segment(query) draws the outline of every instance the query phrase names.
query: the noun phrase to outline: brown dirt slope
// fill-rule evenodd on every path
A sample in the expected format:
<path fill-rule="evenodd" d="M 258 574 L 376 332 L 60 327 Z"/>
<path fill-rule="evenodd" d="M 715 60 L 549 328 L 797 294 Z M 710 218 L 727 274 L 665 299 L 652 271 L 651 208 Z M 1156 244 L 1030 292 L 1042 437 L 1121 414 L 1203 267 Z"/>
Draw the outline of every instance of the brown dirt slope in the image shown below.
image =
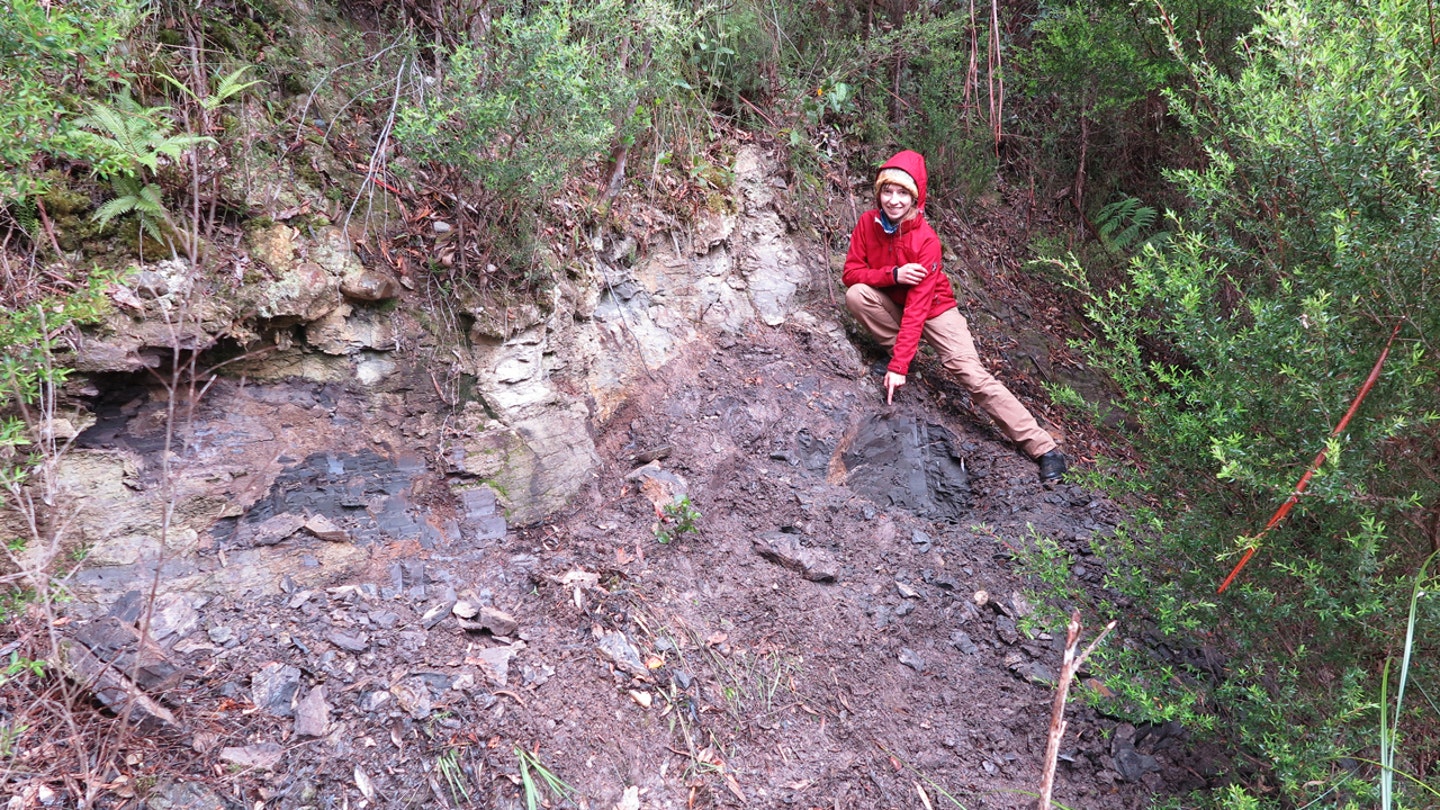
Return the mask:
<path fill-rule="evenodd" d="M 440 532 L 435 542 L 374 541 L 366 569 L 326 589 L 211 600 L 190 635 L 166 643 L 182 674 L 160 694 L 178 725 L 131 736 L 108 768 L 98 807 L 523 807 L 529 791 L 556 807 L 1011 808 L 1033 806 L 1060 652 L 1044 628 L 1055 612 L 1035 599 L 1011 563 L 1035 534 L 1051 537 L 1074 556 L 1074 584 L 1095 588 L 1103 570 L 1089 543 L 1119 521 L 1117 507 L 1075 485 L 1041 488 L 1032 463 L 1010 448 L 928 360 L 890 407 L 884 404 L 877 376 L 834 359 L 833 345 L 803 329 L 783 327 L 707 345 L 661 370 L 596 436 L 601 457 L 593 484 L 565 516 L 491 540 Z M 1094 809 L 1146 807 L 1155 796 L 1198 785 L 1176 728 L 1136 729 L 1103 718 L 1074 703 L 1055 795 L 1066 807 Z M 12 770 L 4 789 L 38 807 L 39 788 L 66 790 L 37 765 L 31 774 Z M 284 540 L 298 556 L 326 541 L 301 533 Z M 443 496 L 431 507 L 438 524 L 452 507 Z M 563 780 L 569 790 L 545 787 L 544 772 Z"/>

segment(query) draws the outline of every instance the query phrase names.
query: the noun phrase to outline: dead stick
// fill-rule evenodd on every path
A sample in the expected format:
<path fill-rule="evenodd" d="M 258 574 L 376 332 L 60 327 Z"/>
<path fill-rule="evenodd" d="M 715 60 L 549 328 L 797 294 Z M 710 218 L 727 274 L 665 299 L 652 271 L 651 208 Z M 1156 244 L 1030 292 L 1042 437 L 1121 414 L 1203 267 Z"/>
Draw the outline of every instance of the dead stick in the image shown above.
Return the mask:
<path fill-rule="evenodd" d="M 1055 770 L 1061 741 L 1067 724 L 1064 719 L 1064 711 L 1071 682 L 1076 672 L 1107 634 L 1117 626 L 1117 621 L 1110 622 L 1100 634 L 1077 656 L 1077 651 L 1081 629 L 1079 610 L 1075 609 L 1067 628 L 1067 643 L 1064 651 L 1051 720 L 1038 806 L 1039 810 L 1050 810 Z"/>

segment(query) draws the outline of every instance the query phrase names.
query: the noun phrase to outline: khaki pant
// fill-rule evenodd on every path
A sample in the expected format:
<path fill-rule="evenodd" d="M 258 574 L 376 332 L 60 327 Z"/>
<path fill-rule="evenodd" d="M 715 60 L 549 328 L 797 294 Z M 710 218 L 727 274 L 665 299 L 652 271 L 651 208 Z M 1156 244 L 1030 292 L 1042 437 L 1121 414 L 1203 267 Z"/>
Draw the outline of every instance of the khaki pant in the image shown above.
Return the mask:
<path fill-rule="evenodd" d="M 936 350 L 944 367 L 956 376 L 978 405 L 993 418 L 1007 436 L 1025 453 L 1035 458 L 1058 446 L 1052 436 L 1041 428 L 1033 416 L 1006 387 L 985 369 L 976 350 L 965 319 L 957 309 L 953 308 L 926 321 L 922 335 Z M 898 334 L 902 310 L 882 292 L 868 285 L 854 284 L 846 290 L 846 307 L 887 348 L 892 347 Z"/>

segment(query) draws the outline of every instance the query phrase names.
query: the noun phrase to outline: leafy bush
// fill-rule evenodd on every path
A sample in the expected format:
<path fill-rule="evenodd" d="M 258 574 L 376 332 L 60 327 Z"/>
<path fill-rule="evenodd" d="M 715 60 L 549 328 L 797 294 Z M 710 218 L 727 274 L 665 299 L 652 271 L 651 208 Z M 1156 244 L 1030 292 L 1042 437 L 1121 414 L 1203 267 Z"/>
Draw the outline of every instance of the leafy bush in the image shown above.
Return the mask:
<path fill-rule="evenodd" d="M 687 495 L 676 501 L 665 505 L 654 528 L 655 537 L 662 545 L 689 535 L 699 533 L 699 522 L 702 518 L 702 514 L 691 502 Z"/>
<path fill-rule="evenodd" d="M 1231 45 L 1255 23 L 1254 3 L 1244 0 L 1171 0 L 1137 3 L 1126 0 L 1099 0 L 1095 2 L 1041 2 L 1023 39 L 1030 46 L 1017 48 L 1013 60 L 1012 126 L 1024 153 L 1041 168 L 1062 178 L 1075 178 L 1073 203 L 1088 209 L 1088 199 L 1109 199 L 1120 189 L 1137 190 L 1150 197 L 1165 189 L 1155 187 L 1162 163 L 1189 160 L 1184 138 L 1160 100 L 1161 91 L 1183 85 L 1187 78 L 1184 66 L 1166 42 L 1167 32 L 1177 37 L 1177 43 L 1204 53 L 1220 73 L 1231 71 L 1238 60 Z"/>
<path fill-rule="evenodd" d="M 58 4 L 35 0 L 11 0 L 0 17 L 0 134 L 0 204 L 23 198 L 39 190 L 42 185 L 36 163 L 46 155 L 86 157 L 82 143 L 77 143 L 73 94 L 105 79 L 108 55 L 137 22 L 142 4 L 136 0 L 80 0 Z"/>
<path fill-rule="evenodd" d="M 1346 774 L 1333 763 L 1340 757 L 1366 758 L 1375 716 L 1365 709 L 1379 691 L 1374 664 L 1401 634 L 1409 578 L 1432 549 L 1440 499 L 1440 388 L 1434 335 L 1440 334 L 1440 296 L 1432 261 L 1440 252 L 1440 126 L 1431 114 L 1440 96 L 1425 5 L 1414 0 L 1367 3 L 1318 0 L 1272 8 L 1244 44 L 1245 68 L 1232 78 L 1205 60 L 1192 64 L 1196 94 L 1174 98 L 1174 107 L 1203 143 L 1207 167 L 1172 174 L 1194 207 L 1171 222 L 1172 239 L 1162 247 L 1149 244 L 1130 265 L 1126 286 L 1096 294 L 1088 311 L 1105 336 L 1088 347 L 1120 384 L 1139 431 L 1134 437 L 1148 463 L 1120 482 L 1156 501 L 1147 541 L 1128 548 L 1150 585 L 1140 595 L 1158 616 L 1166 604 L 1183 604 L 1186 623 L 1223 641 L 1232 659 L 1221 695 L 1234 736 L 1268 757 L 1290 801 L 1313 800 Z M 1322 448 L 1328 453 L 1287 521 L 1260 538 L 1260 529 Z M 1377 383 L 1345 432 L 1330 436 L 1358 394 L 1397 325 L 1400 331 Z M 1258 543 L 1258 558 L 1222 598 L 1213 594 L 1240 552 Z M 1409 720 L 1433 729 L 1440 717 Z M 1434 661 L 1415 666 L 1433 677 Z M 1296 726 L 1315 731 L 1297 740 Z"/>
<path fill-rule="evenodd" d="M 401 112 L 395 136 L 417 159 L 444 163 L 459 168 L 502 206 L 533 205 L 540 196 L 554 190 L 576 166 L 606 154 L 615 136 L 630 124 L 625 115 L 637 98 L 654 92 L 651 80 L 669 47 L 662 40 L 680 35 L 677 14 L 661 2 L 626 4 L 613 0 L 592 5 L 559 0 L 542 4 L 527 14 L 513 7 L 493 22 L 487 42 L 463 45 L 440 57 L 444 65 L 439 82 Z"/>
<path fill-rule="evenodd" d="M 524 4 L 509 4 L 490 24 L 488 38 L 434 54 L 438 76 L 404 101 L 396 119 L 395 138 L 412 161 L 458 172 L 459 181 L 452 192 L 482 214 L 476 232 L 499 231 L 492 243 L 519 241 L 502 233 L 530 231 L 542 203 L 566 181 L 594 165 L 618 146 L 628 146 L 646 131 L 650 106 L 680 59 L 674 50 L 688 42 L 681 12 L 664 0 L 628 3 L 617 0 L 586 4 L 554 0 L 527 9 Z M 509 256 L 504 259 L 514 268 L 529 264 L 529 256 Z"/>

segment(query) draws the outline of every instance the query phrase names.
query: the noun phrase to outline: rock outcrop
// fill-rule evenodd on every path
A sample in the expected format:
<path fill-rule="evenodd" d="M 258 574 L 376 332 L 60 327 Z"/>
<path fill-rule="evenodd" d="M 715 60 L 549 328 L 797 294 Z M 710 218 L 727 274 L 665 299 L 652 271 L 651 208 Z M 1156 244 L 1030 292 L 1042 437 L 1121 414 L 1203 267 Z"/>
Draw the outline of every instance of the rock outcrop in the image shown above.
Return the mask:
<path fill-rule="evenodd" d="M 793 323 L 837 341 L 837 353 L 849 352 L 838 331 L 797 310 L 800 293 L 826 274 L 819 248 L 801 253 L 782 213 L 784 189 L 765 153 L 747 146 L 736 157 L 733 186 L 684 233 L 664 233 L 641 245 L 634 236 L 595 236 L 585 261 L 551 269 L 556 281 L 542 301 L 499 303 L 477 297 L 438 301 L 411 292 L 384 268 L 366 267 L 339 226 L 300 230 L 280 221 L 249 232 L 231 278 L 200 278 L 181 260 L 140 268 L 111 290 L 116 313 L 77 342 L 70 364 L 89 375 L 95 422 L 63 463 L 58 481 L 78 507 L 68 531 L 90 558 L 75 583 L 82 592 L 105 594 L 113 584 L 162 575 L 179 589 L 272 588 L 277 581 L 316 582 L 329 572 L 363 563 L 354 543 L 321 542 L 313 533 L 260 530 L 259 522 L 287 513 L 297 528 L 317 516 L 345 535 L 382 542 L 396 539 L 365 525 L 413 528 L 424 523 L 435 543 L 496 536 L 508 524 L 533 524 L 562 508 L 593 479 L 595 427 L 616 415 L 634 384 L 707 340 L 743 341 L 746 331 Z M 336 444 L 410 471 L 383 500 L 368 496 L 293 503 L 297 476 L 329 452 L 331 472 L 353 462 L 333 459 Z M 440 502 L 461 505 L 446 519 L 430 514 Z M 344 486 L 339 472 L 324 486 Z"/>

